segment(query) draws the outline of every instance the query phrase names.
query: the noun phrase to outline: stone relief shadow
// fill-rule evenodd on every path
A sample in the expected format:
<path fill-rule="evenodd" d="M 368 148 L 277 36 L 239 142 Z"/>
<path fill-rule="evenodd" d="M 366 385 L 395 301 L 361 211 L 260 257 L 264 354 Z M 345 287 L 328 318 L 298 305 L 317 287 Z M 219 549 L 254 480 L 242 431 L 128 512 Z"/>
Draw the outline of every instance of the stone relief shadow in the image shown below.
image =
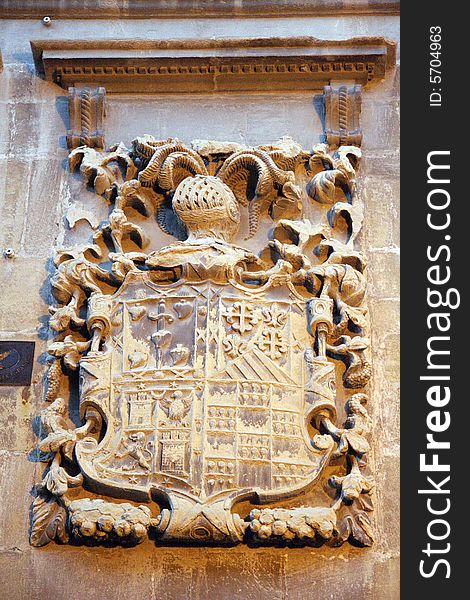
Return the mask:
<path fill-rule="evenodd" d="M 70 129 L 69 105 L 67 96 L 58 96 L 56 99 L 56 109 L 63 122 L 66 131 Z M 66 135 L 59 136 L 59 147 L 62 148 L 67 149 Z M 65 164 L 67 164 L 67 159 L 64 159 Z"/>
<path fill-rule="evenodd" d="M 47 259 L 45 266 L 46 274 L 42 285 L 39 291 L 40 296 L 47 306 L 54 303 L 54 299 L 50 282 L 51 277 L 56 271 L 52 257 Z M 48 340 L 53 338 L 54 334 L 49 325 L 50 314 L 46 314 L 38 317 L 39 325 L 37 330 L 39 339 L 44 340 Z M 48 355 L 47 353 L 42 353 L 38 359 L 39 364 L 44 364 Z"/>
<path fill-rule="evenodd" d="M 51 276 L 55 271 L 55 267 L 52 258 L 48 258 L 45 264 L 46 275 L 39 291 L 40 296 L 47 305 L 54 303 L 50 281 Z M 49 313 L 38 316 L 37 337 L 41 340 L 50 340 L 54 337 L 54 333 L 50 327 L 49 323 L 50 317 Z M 41 365 L 47 365 L 49 361 L 50 356 L 47 352 L 43 352 L 36 358 L 36 362 Z M 40 416 L 33 418 L 32 429 L 41 438 Z M 42 459 L 37 457 L 41 454 L 36 448 L 29 453 L 28 458 L 31 462 L 40 462 Z M 44 370 L 40 384 L 44 390 L 47 385 L 47 369 Z"/>
<path fill-rule="evenodd" d="M 31 52 L 13 52 L 11 56 L 16 62 L 23 63 L 28 69 L 32 74 L 37 75 L 36 72 L 34 62 L 32 61 L 32 57 Z"/>
<path fill-rule="evenodd" d="M 50 458 L 50 453 L 45 453 L 40 451 L 37 445 L 35 448 L 31 449 L 27 456 L 27 461 L 33 463 L 44 463 L 44 467 L 43 472 L 41 478 L 42 478 L 49 467 L 47 462 Z M 38 416 L 34 417 L 32 421 L 32 429 L 35 435 L 40 439 L 43 437 L 43 430 L 41 422 L 41 418 L 39 414 Z M 34 485 L 32 488 L 33 495 L 35 495 L 36 489 Z"/>
<path fill-rule="evenodd" d="M 313 97 L 312 103 L 315 110 L 319 118 L 323 129 L 324 133 L 326 129 L 326 117 L 325 108 L 324 93 L 318 94 Z M 322 133 L 320 137 L 320 143 L 326 143 L 326 134 Z"/>

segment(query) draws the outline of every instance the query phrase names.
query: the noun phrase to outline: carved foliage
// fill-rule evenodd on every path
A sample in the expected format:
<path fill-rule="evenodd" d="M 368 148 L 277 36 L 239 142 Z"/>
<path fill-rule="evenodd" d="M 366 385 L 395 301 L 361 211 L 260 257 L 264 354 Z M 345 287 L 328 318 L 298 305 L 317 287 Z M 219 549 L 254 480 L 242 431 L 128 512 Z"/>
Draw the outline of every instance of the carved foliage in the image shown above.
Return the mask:
<path fill-rule="evenodd" d="M 321 144 L 308 153 L 287 137 L 269 146 L 247 147 L 221 142 L 195 142 L 191 147 L 174 138 L 160 141 L 148 135 L 133 140 L 131 150 L 120 144 L 103 153 L 83 146 L 70 152 L 70 169 L 79 168 L 86 182 L 111 203 L 109 218 L 94 232 L 92 245 L 57 252 L 51 285 L 58 305 L 51 308 L 51 328 L 58 334 L 47 350 L 52 358 L 49 369 L 47 399 L 52 402 L 41 414 L 42 435 L 38 446 L 49 466 L 38 488 L 32 512 L 31 544 L 36 545 L 73 538 L 86 544 L 102 541 L 131 545 L 143 541 L 152 527 L 160 540 L 234 543 L 250 539 L 260 543 L 341 543 L 348 539 L 364 545 L 372 544 L 369 497 L 374 485 L 365 467 L 372 423 L 365 407 L 367 397 L 362 391 L 349 397 L 345 425 L 338 427 L 335 386 L 337 361 L 344 363 L 343 387 L 361 390 L 370 378 L 368 316 L 365 300 L 365 257 L 351 246 L 362 221 L 353 203 L 359 149 L 344 146 L 331 155 Z M 330 460 L 333 471 L 323 506 L 296 508 L 253 508 L 250 513 L 237 514 L 237 502 L 261 504 L 295 496 L 317 484 Z M 248 212 L 247 238 L 255 235 L 263 218 L 274 221 L 273 234 L 257 254 L 231 243 L 241 227 L 243 209 Z M 145 253 L 148 241 L 141 227 L 132 221 L 130 207 L 148 219 L 154 217 L 162 230 L 184 240 Z M 72 428 L 61 389 L 66 375 L 80 369 L 80 412 L 85 424 Z M 110 489 L 121 499 L 145 498 L 149 504 L 158 488 L 158 508 L 83 497 L 90 479 L 98 491 Z M 309 202 L 317 202 L 322 215 L 315 224 L 306 217 Z M 341 217 L 349 224 L 347 240 L 340 242 L 335 233 Z M 127 251 L 131 239 L 140 251 Z M 316 430 L 313 435 L 306 429 L 306 420 Z"/>
<path fill-rule="evenodd" d="M 68 543 L 69 537 L 66 525 L 67 515 L 66 510 L 63 506 L 59 505 L 53 497 L 47 499 L 40 495 L 35 498 L 32 507 L 30 542 L 32 546 L 43 546 L 54 540 L 61 543 Z"/>

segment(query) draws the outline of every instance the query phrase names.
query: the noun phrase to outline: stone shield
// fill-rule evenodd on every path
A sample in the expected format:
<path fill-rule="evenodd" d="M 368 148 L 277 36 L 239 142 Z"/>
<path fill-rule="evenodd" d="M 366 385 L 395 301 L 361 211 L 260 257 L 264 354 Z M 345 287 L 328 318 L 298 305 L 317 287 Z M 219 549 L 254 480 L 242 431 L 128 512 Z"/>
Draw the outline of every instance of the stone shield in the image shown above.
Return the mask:
<path fill-rule="evenodd" d="M 333 446 L 330 436 L 319 435 L 312 425 L 316 415 L 335 414 L 335 368 L 328 360 L 306 361 L 306 351 L 313 343 L 307 329 L 306 301 L 289 285 L 253 289 L 236 283 L 217 284 L 210 282 L 155 285 L 145 273 L 131 273 L 114 297 L 95 296 L 90 299 L 88 321 L 100 320 L 109 337 L 105 348 L 80 359 L 80 399 L 82 416 L 91 410 L 99 410 L 106 424 L 106 432 L 99 441 L 89 437 L 77 443 L 76 454 L 80 468 L 91 486 L 117 497 L 145 501 L 153 499 L 168 507 L 168 519 L 160 525 L 184 538 L 239 539 L 241 534 L 229 516 L 232 506 L 239 500 L 266 502 L 294 496 L 314 483 L 329 459 Z M 180 522 L 192 515 L 187 528 Z"/>

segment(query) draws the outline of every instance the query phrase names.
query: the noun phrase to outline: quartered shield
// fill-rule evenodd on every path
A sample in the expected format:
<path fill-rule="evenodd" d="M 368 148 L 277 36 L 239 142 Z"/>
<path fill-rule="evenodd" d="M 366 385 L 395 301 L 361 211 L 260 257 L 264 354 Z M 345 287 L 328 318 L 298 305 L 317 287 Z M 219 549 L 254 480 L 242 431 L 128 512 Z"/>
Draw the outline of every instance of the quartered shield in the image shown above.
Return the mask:
<path fill-rule="evenodd" d="M 186 520 L 193 516 L 192 537 L 204 537 L 206 533 L 200 521 L 209 520 L 222 537 L 239 537 L 233 526 L 217 522 L 223 512 L 229 510 L 236 501 L 246 499 L 264 503 L 294 496 L 313 484 L 328 461 L 334 444 L 329 436 L 316 435 L 310 423 L 320 414 L 335 415 L 335 367 L 325 359 L 306 360 L 306 350 L 313 344 L 307 328 L 306 301 L 288 285 L 255 289 L 236 283 L 217 284 L 210 281 L 192 283 L 154 284 L 145 272 L 130 274 L 114 297 L 95 295 L 90 298 L 89 322 L 93 322 L 94 310 L 109 332 L 110 343 L 105 352 L 88 353 L 81 361 L 81 411 L 99 410 L 106 424 L 106 432 L 100 441 L 88 438 L 77 443 L 76 452 L 80 467 L 90 484 L 117 497 L 167 503 L 178 520 L 178 507 L 185 507 Z"/>

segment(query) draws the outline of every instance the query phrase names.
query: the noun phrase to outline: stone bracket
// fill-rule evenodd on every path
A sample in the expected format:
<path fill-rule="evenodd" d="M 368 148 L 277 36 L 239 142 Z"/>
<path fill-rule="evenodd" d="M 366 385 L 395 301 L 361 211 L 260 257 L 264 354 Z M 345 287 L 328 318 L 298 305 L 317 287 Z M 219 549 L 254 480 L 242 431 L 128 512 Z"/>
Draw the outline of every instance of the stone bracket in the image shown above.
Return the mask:
<path fill-rule="evenodd" d="M 67 133 L 67 144 L 68 148 L 73 149 L 83 145 L 96 148 L 104 148 L 103 119 L 105 112 L 105 99 L 106 91 L 104 87 L 97 87 L 93 88 L 87 87 L 82 88 L 72 87 L 68 90 L 69 113 L 70 119 L 70 128 Z"/>
<path fill-rule="evenodd" d="M 362 94 L 362 87 L 359 83 L 352 85 L 328 85 L 324 87 L 325 117 L 325 131 L 327 144 L 332 148 L 346 145 L 360 146 L 362 141 L 362 131 L 360 125 L 360 118 Z"/>
<path fill-rule="evenodd" d="M 366 84 L 370 81 L 383 79 L 386 70 L 395 63 L 396 44 L 382 37 L 358 37 L 345 40 L 321 40 L 309 37 L 283 38 L 262 38 L 191 39 L 181 40 L 34 40 L 31 44 L 37 72 L 46 79 L 64 87 L 104 86 L 108 92 L 133 93 L 196 93 L 200 92 L 320 90 L 333 81 Z"/>

